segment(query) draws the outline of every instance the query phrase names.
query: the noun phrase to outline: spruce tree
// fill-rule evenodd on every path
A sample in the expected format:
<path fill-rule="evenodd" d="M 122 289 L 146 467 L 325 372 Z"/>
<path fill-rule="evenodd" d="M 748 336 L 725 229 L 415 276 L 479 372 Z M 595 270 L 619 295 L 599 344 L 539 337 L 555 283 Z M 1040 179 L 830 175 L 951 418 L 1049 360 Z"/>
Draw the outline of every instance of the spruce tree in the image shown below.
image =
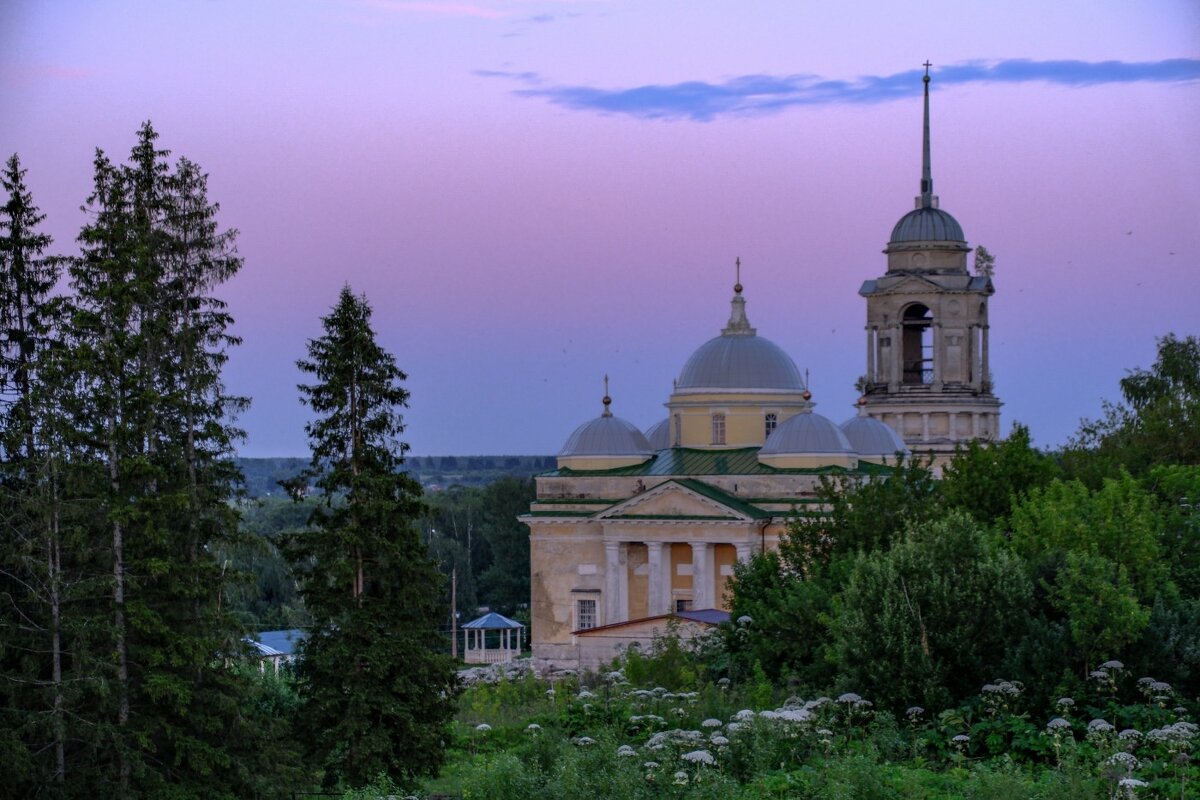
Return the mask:
<path fill-rule="evenodd" d="M 241 634 L 223 600 L 231 577 L 216 556 L 239 536 L 232 503 L 239 478 L 232 447 L 239 434 L 229 420 L 245 402 L 226 393 L 219 372 L 234 339 L 226 332 L 230 319 L 211 291 L 240 268 L 231 232 L 219 233 L 202 172 L 184 159 L 172 170 L 149 122 L 142 127 L 128 164 L 119 166 L 97 152 L 94 189 L 86 208 L 91 218 L 79 236 L 82 253 L 69 268 L 74 297 L 66 353 L 75 386 L 68 409 L 74 439 L 71 447 L 79 550 L 91 553 L 91 594 L 77 609 L 88 633 L 77 641 L 72 677 L 88 689 L 80 704 L 79 769 L 73 777 L 101 796 L 158 796 L 227 797 L 254 795 L 286 759 L 270 735 L 277 723 L 256 712 L 253 685 L 238 670 L 229 668 L 244 651 Z"/>
<path fill-rule="evenodd" d="M 44 255 L 52 239 L 38 230 L 45 217 L 33 202 L 18 155 L 10 156 L 0 176 L 7 199 L 0 211 L 0 520 L 0 676 L 0 762 L 10 765 L 9 790 L 44 782 L 57 787 L 64 781 L 66 745 L 66 688 L 63 678 L 63 589 L 61 542 L 61 453 L 54 445 L 59 425 L 47 387 L 46 355 L 54 340 L 50 295 L 60 273 L 59 259 Z"/>
<path fill-rule="evenodd" d="M 344 287 L 332 312 L 323 318 L 324 335 L 308 342 L 308 357 L 297 364 L 315 383 L 299 386 L 301 397 L 317 417 L 305 427 L 313 453 L 309 468 L 288 486 L 298 498 L 314 485 L 323 501 L 310 518 L 310 530 L 290 536 L 284 544 L 314 624 L 301 650 L 298 674 L 309 747 L 325 771 L 325 784 L 363 786 L 382 773 L 410 786 L 418 775 L 434 773 L 442 760 L 458 682 L 436 622 L 445 615 L 439 601 L 441 578 L 418 535 L 416 523 L 422 507 L 419 483 L 401 469 L 407 446 L 398 440 L 404 428 L 399 409 L 406 406 L 408 393 L 400 384 L 407 377 L 375 339 L 368 302 Z"/>

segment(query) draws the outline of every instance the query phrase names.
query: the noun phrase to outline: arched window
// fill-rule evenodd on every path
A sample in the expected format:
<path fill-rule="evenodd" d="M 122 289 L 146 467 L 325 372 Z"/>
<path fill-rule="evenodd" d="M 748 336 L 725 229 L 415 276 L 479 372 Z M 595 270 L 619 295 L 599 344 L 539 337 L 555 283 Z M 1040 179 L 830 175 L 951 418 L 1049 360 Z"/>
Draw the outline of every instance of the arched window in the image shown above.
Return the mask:
<path fill-rule="evenodd" d="M 777 427 L 777 415 L 774 413 L 767 413 L 765 416 L 765 437 L 768 439 Z"/>
<path fill-rule="evenodd" d="M 712 444 L 717 445 L 724 445 L 726 441 L 725 420 L 725 415 L 722 413 L 714 413 L 711 418 L 712 422 Z"/>
<path fill-rule="evenodd" d="M 902 326 L 902 382 L 906 385 L 931 385 L 933 378 L 932 316 L 929 308 L 918 303 L 909 306 L 903 311 Z"/>
<path fill-rule="evenodd" d="M 673 425 L 674 431 L 673 446 L 678 447 L 681 445 L 681 415 L 677 413 L 673 415 L 674 420 Z"/>

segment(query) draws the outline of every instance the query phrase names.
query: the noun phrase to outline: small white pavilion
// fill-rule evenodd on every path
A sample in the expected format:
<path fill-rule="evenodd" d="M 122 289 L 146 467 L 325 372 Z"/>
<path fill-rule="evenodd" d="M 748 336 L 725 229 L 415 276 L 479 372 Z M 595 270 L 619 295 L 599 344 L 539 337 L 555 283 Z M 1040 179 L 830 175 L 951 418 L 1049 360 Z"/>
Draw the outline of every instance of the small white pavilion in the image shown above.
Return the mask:
<path fill-rule="evenodd" d="M 520 654 L 522 647 L 524 625 L 495 612 L 491 612 L 463 625 L 464 639 L 464 662 L 479 664 L 509 663 Z M 498 631 L 498 647 L 488 648 L 488 631 Z"/>

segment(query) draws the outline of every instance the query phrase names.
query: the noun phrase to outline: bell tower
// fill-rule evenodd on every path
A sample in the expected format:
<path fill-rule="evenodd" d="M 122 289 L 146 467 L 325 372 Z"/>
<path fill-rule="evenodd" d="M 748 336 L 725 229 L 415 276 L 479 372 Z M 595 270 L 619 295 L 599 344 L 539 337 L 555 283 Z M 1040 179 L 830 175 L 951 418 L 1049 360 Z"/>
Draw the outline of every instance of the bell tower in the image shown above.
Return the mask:
<path fill-rule="evenodd" d="M 867 414 L 892 426 L 915 454 L 933 454 L 936 466 L 946 462 L 958 446 L 974 440 L 992 440 L 1000 437 L 999 401 L 993 393 L 988 361 L 988 298 L 995 292 L 990 274 L 969 274 L 966 255 L 971 251 L 958 221 L 940 207 L 933 189 L 930 148 L 929 75 L 927 61 L 924 82 L 924 116 L 921 182 L 914 209 L 899 219 L 883 252 L 887 257 L 886 275 L 864 282 L 859 292 L 867 301 L 867 361 L 860 402 Z"/>

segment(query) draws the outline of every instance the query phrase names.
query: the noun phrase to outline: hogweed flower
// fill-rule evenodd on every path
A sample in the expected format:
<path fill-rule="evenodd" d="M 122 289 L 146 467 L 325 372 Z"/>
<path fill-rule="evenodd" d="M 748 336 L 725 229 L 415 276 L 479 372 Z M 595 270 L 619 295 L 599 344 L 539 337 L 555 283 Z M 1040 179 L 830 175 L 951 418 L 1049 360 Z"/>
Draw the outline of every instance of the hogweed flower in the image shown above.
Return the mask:
<path fill-rule="evenodd" d="M 619 757 L 635 757 L 637 754 L 635 750 L 632 746 L 625 744 L 617 748 L 615 755 Z"/>
<path fill-rule="evenodd" d="M 1053 733 L 1058 733 L 1070 730 L 1071 724 L 1066 720 L 1061 717 L 1055 717 L 1048 722 L 1046 726 L 1047 730 Z"/>
<path fill-rule="evenodd" d="M 715 758 L 708 750 L 695 750 L 682 754 L 680 758 L 693 764 L 710 765 L 717 763 Z"/>
<path fill-rule="evenodd" d="M 704 720 L 701 724 L 702 727 L 709 728 L 719 728 L 723 726 L 722 721 L 714 718 L 710 718 Z"/>
<path fill-rule="evenodd" d="M 677 785 L 686 785 L 688 782 L 688 776 L 686 772 L 681 770 L 676 772 L 674 776 L 674 783 Z"/>
<path fill-rule="evenodd" d="M 488 732 L 492 729 L 490 725 L 486 723 L 479 723 L 475 728 L 476 732 L 484 733 Z"/>

